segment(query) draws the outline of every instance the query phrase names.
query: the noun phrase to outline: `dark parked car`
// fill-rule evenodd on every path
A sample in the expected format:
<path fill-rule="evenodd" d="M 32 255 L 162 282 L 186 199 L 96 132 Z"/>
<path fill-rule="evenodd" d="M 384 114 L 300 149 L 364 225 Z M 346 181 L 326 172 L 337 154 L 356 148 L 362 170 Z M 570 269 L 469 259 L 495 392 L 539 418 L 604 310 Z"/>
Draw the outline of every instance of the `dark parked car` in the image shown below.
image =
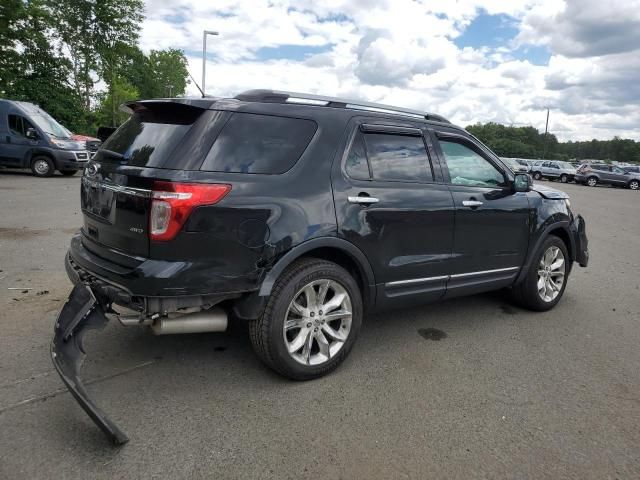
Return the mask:
<path fill-rule="evenodd" d="M 42 177 L 50 176 L 57 170 L 64 175 L 72 175 L 84 167 L 89 159 L 90 154 L 87 150 L 87 142 L 75 140 L 70 132 L 44 111 L 34 104 L 0 99 L 0 165 L 15 168 L 30 168 L 35 175 Z"/>
<path fill-rule="evenodd" d="M 599 184 L 606 184 L 614 186 L 625 187 L 635 190 L 640 190 L 640 173 L 630 171 L 614 165 L 602 164 L 585 164 L 579 167 L 575 178 L 576 182 L 593 187 Z"/>
<path fill-rule="evenodd" d="M 588 256 L 584 219 L 571 211 L 566 193 L 533 184 L 528 174 L 516 174 L 473 136 L 439 116 L 417 111 L 326 97 L 258 90 L 227 99 L 184 99 L 137 101 L 126 104 L 133 116 L 108 138 L 86 169 L 81 184 L 82 228 L 72 239 L 65 266 L 75 286 L 57 321 L 52 348 L 53 361 L 65 383 L 92 418 L 116 444 L 128 439 L 88 398 L 77 371 L 82 359 L 81 338 L 87 328 L 101 328 L 111 316 L 126 325 L 150 325 L 156 334 L 220 331 L 231 321 L 248 321 L 252 347 L 264 363 L 286 377 L 298 380 L 317 378 L 335 369 L 353 349 L 365 312 L 409 306 L 509 287 L 522 306 L 539 311 L 549 310 L 561 300 L 574 262 L 586 267 Z M 135 311 L 134 315 L 123 313 L 122 307 Z"/>

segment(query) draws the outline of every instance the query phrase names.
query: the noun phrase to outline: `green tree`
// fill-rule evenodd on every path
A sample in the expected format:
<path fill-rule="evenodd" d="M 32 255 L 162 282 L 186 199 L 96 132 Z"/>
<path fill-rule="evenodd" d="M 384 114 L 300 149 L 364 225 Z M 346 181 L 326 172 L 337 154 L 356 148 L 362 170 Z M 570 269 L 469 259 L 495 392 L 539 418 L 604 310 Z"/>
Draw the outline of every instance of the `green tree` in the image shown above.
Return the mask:
<path fill-rule="evenodd" d="M 113 80 L 110 90 L 99 95 L 100 105 L 96 112 L 95 119 L 98 125 L 117 127 L 125 121 L 129 116 L 128 114 L 119 110 L 113 111 L 113 105 L 121 106 L 121 104 L 139 97 L 139 92 L 128 80 L 122 77 L 117 77 Z"/>
<path fill-rule="evenodd" d="M 152 50 L 148 56 L 136 48 L 130 51 L 126 67 L 122 74 L 138 89 L 141 98 L 152 98 L 173 97 L 184 95 L 188 81 L 187 59 L 182 51 L 177 49 L 159 50 Z"/>

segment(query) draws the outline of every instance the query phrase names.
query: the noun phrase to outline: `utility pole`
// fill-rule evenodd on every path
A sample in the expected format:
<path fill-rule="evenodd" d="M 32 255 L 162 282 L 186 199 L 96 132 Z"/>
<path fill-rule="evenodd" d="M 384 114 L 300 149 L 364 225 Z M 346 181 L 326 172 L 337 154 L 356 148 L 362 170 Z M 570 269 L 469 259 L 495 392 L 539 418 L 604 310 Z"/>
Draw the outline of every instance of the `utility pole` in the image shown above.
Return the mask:
<path fill-rule="evenodd" d="M 543 151 L 542 160 L 544 160 L 546 155 L 547 143 L 548 126 L 549 120 L 549 108 L 547 108 L 546 122 L 545 129 L 543 147 Z"/>
<path fill-rule="evenodd" d="M 202 64 L 203 62 L 202 69 L 202 94 L 203 98 L 205 97 L 206 87 L 205 83 L 206 81 L 206 45 L 207 35 L 219 35 L 219 33 L 215 31 L 203 30 L 203 43 Z"/>

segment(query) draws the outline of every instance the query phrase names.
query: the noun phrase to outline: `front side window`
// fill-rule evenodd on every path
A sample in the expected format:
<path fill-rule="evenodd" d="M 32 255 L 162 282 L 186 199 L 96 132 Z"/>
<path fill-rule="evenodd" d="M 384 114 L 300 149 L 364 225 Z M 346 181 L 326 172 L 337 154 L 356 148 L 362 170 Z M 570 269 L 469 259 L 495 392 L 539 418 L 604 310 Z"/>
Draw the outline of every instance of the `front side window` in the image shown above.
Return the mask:
<path fill-rule="evenodd" d="M 202 165 L 201 170 L 208 171 L 236 173 L 269 174 L 281 174 L 293 167 L 310 143 L 317 129 L 316 123 L 310 120 L 245 113 L 234 113 L 220 133 Z"/>
<path fill-rule="evenodd" d="M 617 167 L 612 167 L 613 172 L 617 174 L 624 174 L 625 172 L 621 169 Z"/>
<path fill-rule="evenodd" d="M 450 176 L 451 184 L 458 185 L 489 187 L 503 186 L 504 182 L 504 177 L 502 173 L 487 160 L 470 148 L 455 140 L 447 140 L 441 139 L 440 144 Z"/>
<path fill-rule="evenodd" d="M 22 116 L 10 114 L 8 117 L 9 123 L 9 128 L 13 133 L 21 136 L 26 137 L 26 133 L 29 128 L 33 128 L 32 124 Z"/>
<path fill-rule="evenodd" d="M 400 181 L 423 182 L 433 180 L 428 156 L 425 145 L 421 136 L 415 136 L 381 133 L 364 133 L 366 152 L 370 163 L 373 179 L 384 181 Z"/>

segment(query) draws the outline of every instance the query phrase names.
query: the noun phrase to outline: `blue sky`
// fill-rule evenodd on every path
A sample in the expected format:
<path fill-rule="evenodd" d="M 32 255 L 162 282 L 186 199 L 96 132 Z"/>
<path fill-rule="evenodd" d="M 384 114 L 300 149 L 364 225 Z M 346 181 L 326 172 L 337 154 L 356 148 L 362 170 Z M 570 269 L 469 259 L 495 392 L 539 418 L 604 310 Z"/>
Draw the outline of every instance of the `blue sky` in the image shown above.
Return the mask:
<path fill-rule="evenodd" d="M 640 65 L 640 0 L 503 0 L 432 1 L 428 0 L 225 0 L 146 0 L 146 13 L 141 36 L 142 49 L 180 48 L 185 52 L 193 78 L 200 80 L 202 67 L 202 30 L 219 30 L 220 36 L 208 38 L 206 93 L 227 96 L 249 88 L 271 88 L 339 96 L 434 111 L 460 124 L 492 121 L 509 124 L 526 124 L 543 129 L 547 106 L 551 111 L 550 129 L 561 139 L 609 138 L 615 135 L 640 139 L 640 82 L 636 81 Z M 190 84 L 188 94 L 198 94 L 196 87 Z"/>

